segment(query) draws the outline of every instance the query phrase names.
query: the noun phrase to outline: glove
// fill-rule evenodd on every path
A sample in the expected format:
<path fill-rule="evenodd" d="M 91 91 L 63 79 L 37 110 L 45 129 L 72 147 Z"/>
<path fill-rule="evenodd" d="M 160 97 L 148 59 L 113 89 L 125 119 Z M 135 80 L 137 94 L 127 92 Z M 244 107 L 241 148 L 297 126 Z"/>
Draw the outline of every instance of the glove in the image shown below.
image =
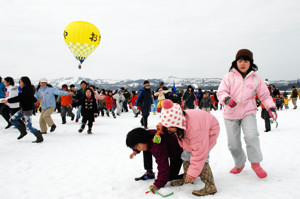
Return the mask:
<path fill-rule="evenodd" d="M 225 104 L 232 108 L 234 108 L 237 104 L 235 100 L 230 97 L 226 97 L 224 101 L 225 101 Z"/>
<path fill-rule="evenodd" d="M 153 104 L 150 106 L 153 108 L 155 108 L 155 105 Z"/>
<path fill-rule="evenodd" d="M 268 111 L 269 114 L 271 118 L 276 119 L 277 119 L 277 114 L 275 108 L 270 108 Z"/>
<path fill-rule="evenodd" d="M 94 117 L 97 118 L 98 116 L 98 114 L 96 113 L 94 113 Z"/>

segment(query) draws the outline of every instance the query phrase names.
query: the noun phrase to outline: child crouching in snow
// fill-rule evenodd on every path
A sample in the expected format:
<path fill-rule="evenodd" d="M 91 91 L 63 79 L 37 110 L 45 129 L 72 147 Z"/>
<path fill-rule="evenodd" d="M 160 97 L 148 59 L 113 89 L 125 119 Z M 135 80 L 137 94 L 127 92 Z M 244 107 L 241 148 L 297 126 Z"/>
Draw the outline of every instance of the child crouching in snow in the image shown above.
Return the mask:
<path fill-rule="evenodd" d="M 88 129 L 87 133 L 90 134 L 92 134 L 92 128 L 94 120 L 94 118 L 98 116 L 98 113 L 96 99 L 95 99 L 93 90 L 89 88 L 87 88 L 85 92 L 85 97 L 75 103 L 76 106 L 81 105 L 82 105 L 81 114 L 83 118 L 81 127 L 78 131 L 80 134 L 84 129 L 85 128 L 87 121 L 88 123 Z"/>
<path fill-rule="evenodd" d="M 126 145 L 135 151 L 130 155 L 131 160 L 138 152 L 143 151 L 144 153 L 144 165 L 147 172 L 143 177 L 148 177 L 144 176 L 150 172 L 153 174 L 149 178 L 141 179 L 137 180 L 143 180 L 150 179 L 154 178 L 154 174 L 152 171 L 152 158 L 150 155 L 150 159 L 145 157 L 145 152 L 152 154 L 155 158 L 157 164 L 158 174 L 156 179 L 153 185 L 149 187 L 152 190 L 157 190 L 164 186 L 169 180 L 178 179 L 178 174 L 180 170 L 182 162 L 180 157 L 182 150 L 178 144 L 175 137 L 175 140 L 172 135 L 161 135 L 161 142 L 159 143 L 154 140 L 156 130 L 147 130 L 143 128 L 137 128 L 130 131 L 127 135 L 126 141 Z M 170 159 L 170 165 L 169 162 L 169 157 Z"/>
<path fill-rule="evenodd" d="M 201 179 L 205 184 L 204 188 L 191 192 L 195 195 L 200 196 L 215 194 L 217 191 L 214 181 L 213 175 L 209 163 L 209 153 L 215 145 L 219 134 L 220 128 L 219 123 L 214 116 L 204 111 L 197 109 L 188 109 L 183 111 L 178 103 L 173 103 L 170 99 L 165 99 L 162 105 L 161 120 L 162 125 L 171 133 L 176 134 L 179 145 L 184 149 L 181 157 L 183 161 L 184 175 L 182 179 L 171 183 L 172 186 L 181 186 L 186 183 L 192 183 L 200 176 Z"/>

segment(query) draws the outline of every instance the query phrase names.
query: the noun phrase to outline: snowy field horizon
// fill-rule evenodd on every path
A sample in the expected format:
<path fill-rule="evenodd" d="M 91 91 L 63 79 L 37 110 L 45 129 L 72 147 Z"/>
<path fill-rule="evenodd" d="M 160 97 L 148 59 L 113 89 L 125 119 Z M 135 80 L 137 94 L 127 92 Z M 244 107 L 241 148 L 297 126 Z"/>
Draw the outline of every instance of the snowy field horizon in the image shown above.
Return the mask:
<path fill-rule="evenodd" d="M 80 134 L 76 131 L 80 128 L 80 123 L 76 123 L 67 118 L 67 124 L 62 125 L 59 112 L 53 114 L 54 121 L 57 125 L 55 132 L 44 135 L 44 142 L 39 144 L 30 143 L 36 138 L 30 133 L 21 140 L 16 140 L 19 134 L 16 128 L 4 129 L 6 123 L 1 117 L 0 122 L 0 155 L 1 159 L 0 170 L 0 198 L 7 199 L 90 199 L 120 198 L 124 199 L 139 198 L 160 198 L 160 196 L 145 193 L 154 180 L 142 181 L 134 181 L 135 177 L 141 176 L 144 172 L 142 154 L 138 155 L 132 160 L 128 159 L 132 150 L 125 146 L 126 135 L 130 130 L 139 126 L 140 117 L 134 118 L 134 114 L 130 111 L 114 119 L 110 117 L 98 117 L 94 124 L 92 135 L 87 135 L 86 130 Z M 223 199 L 261 199 L 296 199 L 300 197 L 300 191 L 298 187 L 300 183 L 300 163 L 299 156 L 300 152 L 299 143 L 300 138 L 299 129 L 299 123 L 300 109 L 293 110 L 290 102 L 290 109 L 278 111 L 278 129 L 272 124 L 272 132 L 264 133 L 264 122 L 260 117 L 260 107 L 257 114 L 257 119 L 262 151 L 264 158 L 262 166 L 268 173 L 267 179 L 259 179 L 252 170 L 248 161 L 245 168 L 241 174 L 235 175 L 228 173 L 234 164 L 230 153 L 227 147 L 227 140 L 223 117 L 223 112 L 219 110 L 210 112 L 219 120 L 221 130 L 217 143 L 210 154 L 210 163 L 218 192 L 212 196 L 208 196 L 204 198 Z M 175 192 L 170 198 L 199 198 L 191 194 L 193 190 L 202 188 L 204 185 L 198 177 L 194 184 L 190 184 L 179 187 L 171 187 L 169 182 L 159 191 L 164 194 Z M 149 118 L 149 128 L 154 128 L 160 119 L 158 114 L 153 116 L 152 112 Z M 39 114 L 33 117 L 33 126 L 39 128 Z M 157 169 L 155 162 L 153 166 L 155 173 Z"/>

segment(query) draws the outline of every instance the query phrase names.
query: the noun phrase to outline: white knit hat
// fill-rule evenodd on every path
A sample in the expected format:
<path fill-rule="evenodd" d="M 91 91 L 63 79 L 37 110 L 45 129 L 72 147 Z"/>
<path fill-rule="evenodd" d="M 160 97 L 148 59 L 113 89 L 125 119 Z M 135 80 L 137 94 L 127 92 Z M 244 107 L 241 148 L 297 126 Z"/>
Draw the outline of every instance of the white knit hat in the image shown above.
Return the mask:
<path fill-rule="evenodd" d="M 41 78 L 39 82 L 46 83 L 48 83 L 48 80 L 47 79 L 43 77 L 44 78 Z"/>
<path fill-rule="evenodd" d="M 185 117 L 183 114 L 183 112 L 179 104 L 175 103 L 168 99 L 165 99 L 162 104 L 161 118 L 161 122 L 163 126 L 168 127 L 177 127 L 181 129 L 186 130 L 186 122 Z"/>

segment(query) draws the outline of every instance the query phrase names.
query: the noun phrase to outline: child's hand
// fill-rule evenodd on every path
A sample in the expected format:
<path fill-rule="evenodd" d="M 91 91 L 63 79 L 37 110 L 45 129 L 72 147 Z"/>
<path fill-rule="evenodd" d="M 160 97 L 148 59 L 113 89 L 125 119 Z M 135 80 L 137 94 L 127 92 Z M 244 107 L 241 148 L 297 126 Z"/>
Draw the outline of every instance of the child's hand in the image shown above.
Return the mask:
<path fill-rule="evenodd" d="M 130 159 L 131 159 L 135 158 L 133 157 L 136 156 L 137 152 L 134 151 L 131 155 L 130 153 Z"/>
<path fill-rule="evenodd" d="M 187 175 L 184 181 L 186 183 L 193 183 L 195 179 L 192 177 Z"/>
<path fill-rule="evenodd" d="M 154 185 L 152 185 L 149 187 L 151 191 L 154 190 L 158 190 L 158 188 Z"/>
<path fill-rule="evenodd" d="M 7 104 L 7 100 L 6 99 L 2 99 L 1 102 L 2 103 Z"/>

